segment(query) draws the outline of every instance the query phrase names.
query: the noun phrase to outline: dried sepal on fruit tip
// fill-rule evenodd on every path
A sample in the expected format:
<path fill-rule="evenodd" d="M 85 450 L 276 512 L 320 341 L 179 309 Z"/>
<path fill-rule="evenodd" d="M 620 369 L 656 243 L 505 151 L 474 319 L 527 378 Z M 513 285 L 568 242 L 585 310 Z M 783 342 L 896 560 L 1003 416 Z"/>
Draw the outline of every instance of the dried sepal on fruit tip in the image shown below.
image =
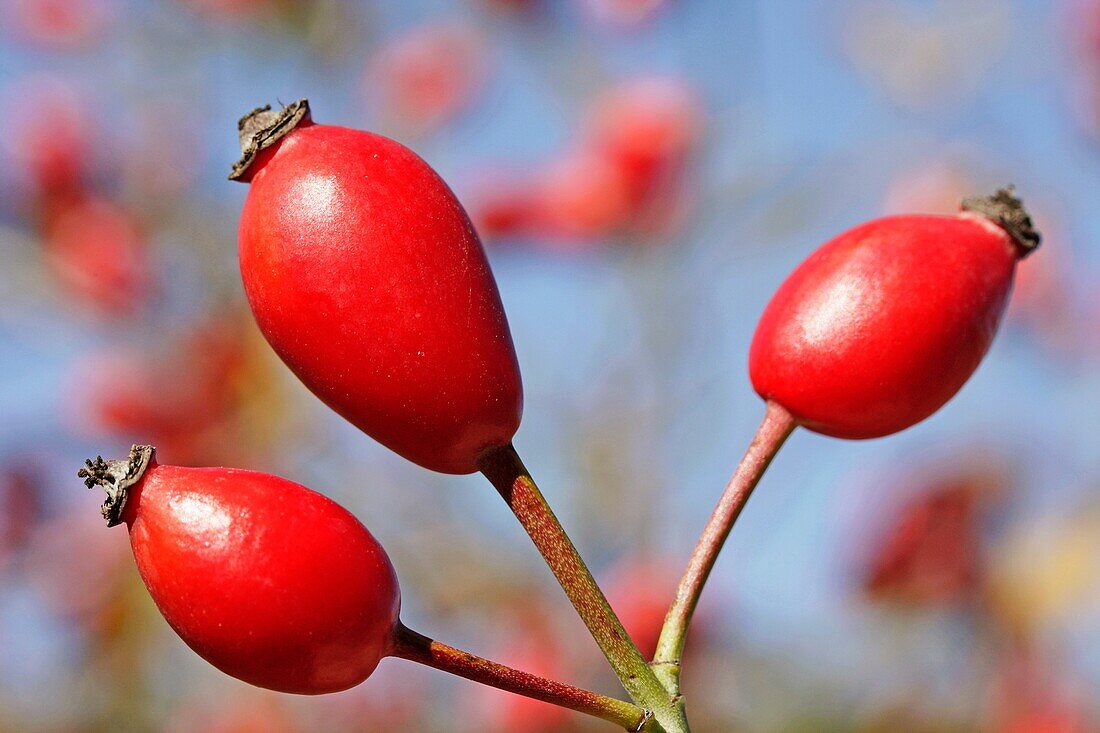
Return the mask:
<path fill-rule="evenodd" d="M 1041 233 L 1035 228 L 1030 216 L 1026 210 L 1021 199 L 1014 194 L 1014 186 L 1010 184 L 1006 187 L 998 190 L 990 196 L 968 197 L 961 202 L 962 211 L 971 211 L 985 216 L 1006 230 L 1013 238 L 1021 249 L 1020 258 L 1026 257 L 1041 244 Z"/>
<path fill-rule="evenodd" d="M 278 111 L 273 111 L 270 104 L 257 108 L 242 117 L 238 122 L 239 138 L 242 152 L 242 156 L 233 166 L 228 178 L 232 180 L 239 180 L 246 172 L 260 151 L 274 144 L 298 126 L 302 121 L 310 119 L 310 110 L 308 100 L 303 98 L 284 107 Z"/>
<path fill-rule="evenodd" d="M 107 461 L 100 456 L 85 461 L 85 466 L 77 472 L 78 477 L 83 478 L 88 488 L 102 487 L 106 490 L 107 498 L 101 508 L 101 512 L 109 527 L 119 524 L 127 501 L 129 488 L 140 480 L 155 455 L 155 446 L 134 444 L 127 459 Z"/>

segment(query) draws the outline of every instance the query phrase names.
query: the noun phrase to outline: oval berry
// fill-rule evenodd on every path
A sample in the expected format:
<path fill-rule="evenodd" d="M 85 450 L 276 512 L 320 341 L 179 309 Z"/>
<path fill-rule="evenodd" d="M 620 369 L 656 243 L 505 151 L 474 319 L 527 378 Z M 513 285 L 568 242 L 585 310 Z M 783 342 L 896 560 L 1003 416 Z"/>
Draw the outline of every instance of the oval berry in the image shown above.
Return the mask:
<path fill-rule="evenodd" d="M 894 216 L 877 219 L 845 232 L 816 250 L 783 283 L 762 314 L 750 348 L 749 366 L 752 382 L 759 395 L 784 407 L 802 425 L 817 432 L 843 438 L 872 438 L 900 431 L 930 416 L 955 394 L 978 366 L 998 327 L 1010 293 L 1016 263 L 1040 242 L 1020 201 L 1004 189 L 992 197 L 964 201 L 964 211 L 956 216 Z"/>
<path fill-rule="evenodd" d="M 399 583 L 384 549 L 353 515 L 331 500 L 292 481 L 259 472 L 225 468 L 190 468 L 157 465 L 151 446 L 133 446 L 129 460 L 106 462 L 99 457 L 79 473 L 89 486 L 104 485 L 109 495 L 103 511 L 109 525 L 125 522 L 140 575 L 163 616 L 189 647 L 220 670 L 251 684 L 283 692 L 317 694 L 344 690 L 368 678 L 389 648 L 400 605 Z"/>
<path fill-rule="evenodd" d="M 241 121 L 246 154 L 231 177 L 251 182 L 239 229 L 240 263 L 246 294 L 261 330 L 280 357 L 320 399 L 376 440 L 423 467 L 447 473 L 473 473 L 484 450 L 509 444 L 519 424 L 522 408 L 520 374 L 504 310 L 479 238 L 458 200 L 437 173 L 409 149 L 382 136 L 341 127 L 311 124 L 305 100 L 276 113 L 261 109 Z"/>

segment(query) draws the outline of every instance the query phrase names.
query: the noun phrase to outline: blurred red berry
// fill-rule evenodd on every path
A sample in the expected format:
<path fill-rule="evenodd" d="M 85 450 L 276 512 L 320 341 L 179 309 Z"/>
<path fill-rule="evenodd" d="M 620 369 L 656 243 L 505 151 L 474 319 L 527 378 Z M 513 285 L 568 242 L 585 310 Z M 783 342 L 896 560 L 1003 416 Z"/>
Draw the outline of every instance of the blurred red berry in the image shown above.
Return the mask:
<path fill-rule="evenodd" d="M 1070 681 L 1065 672 L 1040 657 L 1024 643 L 1021 647 L 1011 650 L 999 673 L 992 694 L 992 732 L 997 733 L 1092 733 L 1098 729 L 1087 717 L 1081 696 Z"/>
<path fill-rule="evenodd" d="M 106 199 L 88 198 L 55 202 L 55 207 L 47 212 L 42 241 L 44 262 L 63 294 L 76 300 L 84 307 L 90 307 L 109 315 L 129 314 L 142 309 L 150 299 L 153 279 L 152 264 L 146 239 L 137 220 L 125 209 Z"/>
<path fill-rule="evenodd" d="M 872 548 L 863 582 L 864 589 L 870 598 L 919 605 L 949 604 L 969 598 L 976 590 L 981 571 L 980 532 L 977 491 L 970 481 L 962 479 L 931 486 L 906 504 L 889 524 L 885 533 Z"/>
<path fill-rule="evenodd" d="M 471 217 L 479 234 L 488 239 L 529 235 L 534 231 L 538 209 L 538 200 L 530 177 L 512 176 L 496 173 L 486 173 L 478 184 L 472 198 Z"/>
<path fill-rule="evenodd" d="M 580 148 L 556 158 L 538 173 L 535 186 L 537 206 L 536 220 L 544 233 L 567 240 L 589 240 L 608 235 L 625 226 L 631 212 L 629 182 L 622 169 L 606 158 L 586 148 Z"/>
<path fill-rule="evenodd" d="M 635 196 L 644 196 L 661 176 L 673 173 L 686 162 L 698 143 L 702 133 L 703 117 L 700 103 L 695 94 L 684 81 L 671 77 L 643 77 L 612 87 L 596 103 L 590 115 L 588 134 L 593 148 L 618 165 L 630 180 Z"/>
<path fill-rule="evenodd" d="M 1 138 L 20 173 L 38 195 L 48 197 L 70 195 L 81 188 L 89 172 L 96 134 L 94 127 L 78 94 L 65 83 L 48 76 L 34 76 L 22 80 L 7 91 L 5 103 L 6 134 Z"/>
<path fill-rule="evenodd" d="M 387 124 L 400 125 L 406 131 L 410 125 L 415 132 L 424 132 L 452 118 L 470 104 L 483 85 L 487 70 L 484 41 L 475 29 L 455 23 L 442 23 L 415 27 L 396 38 L 380 49 L 369 65 L 365 85 L 367 96 Z"/>
<path fill-rule="evenodd" d="M 1093 733 L 1095 728 L 1087 725 L 1078 711 L 1072 710 L 1066 710 L 1055 708 L 1026 712 L 1006 721 L 996 728 L 996 733 Z"/>
<path fill-rule="evenodd" d="M 180 457 L 181 462 L 202 462 L 202 458 L 221 459 L 231 447 L 217 437 L 230 425 L 229 420 L 238 404 L 243 379 L 249 366 L 241 330 L 234 324 L 208 323 L 175 337 L 174 347 L 156 353 L 119 349 L 83 360 L 77 381 L 81 400 L 79 414 L 84 431 L 97 436 L 105 434 L 122 438 L 133 435 L 157 442 Z"/>
<path fill-rule="evenodd" d="M 595 103 L 582 130 L 572 145 L 535 168 L 534 173 L 489 181 L 475 200 L 474 217 L 487 237 L 529 236 L 570 245 L 590 245 L 609 238 L 667 233 L 686 220 L 692 199 L 686 171 L 703 133 L 703 112 L 695 93 L 681 80 L 670 77 L 643 77 L 609 88 Z"/>
<path fill-rule="evenodd" d="M 611 88 L 595 105 L 590 115 L 586 136 L 586 144 L 617 167 L 626 182 L 630 213 L 623 228 L 639 234 L 667 233 L 685 221 L 691 204 L 691 187 L 686 185 L 687 171 L 702 138 L 704 117 L 700 101 L 692 89 L 680 78 L 655 76 L 635 79 Z"/>
<path fill-rule="evenodd" d="M 59 49 L 72 50 L 86 47 L 100 38 L 110 22 L 112 11 L 107 0 L 11 0 L 9 12 L 8 20 L 12 24 L 10 29 L 26 40 Z"/>

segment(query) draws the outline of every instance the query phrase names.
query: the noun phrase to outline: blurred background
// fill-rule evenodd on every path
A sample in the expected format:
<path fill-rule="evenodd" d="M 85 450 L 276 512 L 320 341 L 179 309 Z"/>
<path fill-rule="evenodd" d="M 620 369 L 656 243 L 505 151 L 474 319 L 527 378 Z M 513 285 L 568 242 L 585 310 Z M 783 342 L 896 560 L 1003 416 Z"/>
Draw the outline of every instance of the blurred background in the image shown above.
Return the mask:
<path fill-rule="evenodd" d="M 379 447 L 321 406 L 275 358 L 252 325 L 235 265 L 236 223 L 246 188 L 225 179 L 237 155 L 236 118 L 256 105 L 310 97 L 316 121 L 375 130 L 409 144 L 448 179 L 482 232 L 509 315 L 524 375 L 527 413 L 516 443 L 640 645 L 651 648 L 677 578 L 704 521 L 764 411 L 746 379 L 746 352 L 757 315 L 785 274 L 822 241 L 866 219 L 893 212 L 953 212 L 962 196 L 1014 182 L 1046 237 L 1042 249 L 1022 264 L 1011 308 L 988 358 L 959 396 L 929 421 L 890 439 L 851 443 L 798 432 L 778 458 L 736 528 L 707 591 L 688 649 L 685 686 L 697 731 L 970 731 L 1064 733 L 1100 730 L 1100 298 L 1100 7 L 1099 0 L 388 0 L 0 0 L 0 731 L 36 732 L 601 731 L 610 726 L 390 659 L 359 689 L 316 699 L 269 694 L 224 676 L 186 649 L 157 614 L 134 569 L 125 531 L 102 527 L 99 496 L 74 477 L 85 456 L 123 456 L 132 442 L 155 443 L 165 464 L 239 466 L 275 472 L 327 493 L 353 510 L 388 549 L 402 581 L 406 623 L 451 644 L 552 677 L 619 694 L 602 658 L 504 505 L 482 478 L 431 475 Z"/>

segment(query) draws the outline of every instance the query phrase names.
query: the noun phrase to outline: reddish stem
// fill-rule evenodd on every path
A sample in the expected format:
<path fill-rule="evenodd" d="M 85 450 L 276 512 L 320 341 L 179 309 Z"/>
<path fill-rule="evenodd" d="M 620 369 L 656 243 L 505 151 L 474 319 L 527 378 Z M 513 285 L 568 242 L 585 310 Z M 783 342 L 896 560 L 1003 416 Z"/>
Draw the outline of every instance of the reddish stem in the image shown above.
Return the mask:
<path fill-rule="evenodd" d="M 652 665 L 662 682 L 674 696 L 679 697 L 680 662 L 689 625 L 705 584 L 729 533 L 755 487 L 780 448 L 796 426 L 795 420 L 786 409 L 775 403 L 768 402 L 764 418 L 745 454 L 731 478 L 697 542 L 696 546 L 680 581 L 675 599 L 666 617 Z"/>
<path fill-rule="evenodd" d="M 418 663 L 486 685 L 569 709 L 614 723 L 629 731 L 655 731 L 647 714 L 640 708 L 628 702 L 608 697 L 496 663 L 438 642 L 399 624 L 395 630 L 391 655 Z"/>
<path fill-rule="evenodd" d="M 667 733 L 685 733 L 689 730 L 684 712 L 671 701 L 667 692 L 626 632 L 591 573 L 512 446 L 508 445 L 488 450 L 479 463 L 480 469 L 502 496 L 534 543 L 633 700 L 651 713 Z"/>

